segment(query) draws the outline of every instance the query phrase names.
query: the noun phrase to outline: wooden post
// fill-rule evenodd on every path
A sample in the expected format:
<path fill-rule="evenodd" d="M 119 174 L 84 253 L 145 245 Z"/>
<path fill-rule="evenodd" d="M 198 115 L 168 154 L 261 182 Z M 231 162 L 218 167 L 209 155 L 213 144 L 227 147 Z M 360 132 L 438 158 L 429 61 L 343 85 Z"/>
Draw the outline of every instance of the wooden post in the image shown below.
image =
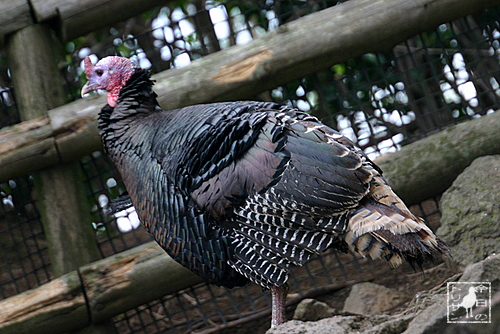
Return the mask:
<path fill-rule="evenodd" d="M 81 165 L 77 161 L 58 165 L 40 171 L 34 174 L 37 202 L 40 212 L 54 276 L 58 277 L 74 270 L 85 264 L 96 260 L 100 257 L 90 216 L 90 210 L 84 186 Z M 61 77 L 57 65 L 59 58 L 56 51 L 62 50 L 51 29 L 47 25 L 37 24 L 22 29 L 11 35 L 7 40 L 7 55 L 11 71 L 16 100 L 21 120 L 25 121 L 46 115 L 47 111 L 62 105 L 65 101 Z M 115 331 L 110 321 L 108 326 L 101 326 L 92 329 L 93 333 L 109 333 Z"/>

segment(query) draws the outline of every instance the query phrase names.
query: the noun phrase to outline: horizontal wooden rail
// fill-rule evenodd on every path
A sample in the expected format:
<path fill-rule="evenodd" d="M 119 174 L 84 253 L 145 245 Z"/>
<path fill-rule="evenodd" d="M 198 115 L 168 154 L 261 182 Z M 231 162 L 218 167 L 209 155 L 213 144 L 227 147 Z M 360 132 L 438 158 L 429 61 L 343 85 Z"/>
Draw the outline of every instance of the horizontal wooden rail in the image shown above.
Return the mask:
<path fill-rule="evenodd" d="M 188 105 L 215 101 L 248 99 L 264 91 L 362 54 L 393 46 L 420 32 L 431 29 L 437 25 L 492 5 L 499 4 L 500 0 L 479 1 L 459 0 L 434 0 L 411 1 L 391 0 L 352 0 L 334 7 L 309 15 L 283 26 L 243 46 L 235 46 L 200 59 L 183 68 L 165 71 L 153 76 L 156 81 L 155 90 L 158 94 L 160 104 L 166 109 L 172 109 Z M 0 182 L 63 162 L 74 160 L 102 148 L 96 125 L 97 114 L 106 100 L 102 98 L 79 100 L 48 112 L 46 117 L 29 121 L 0 130 Z M 8 2 L 0 2 L 1 6 Z"/>
<path fill-rule="evenodd" d="M 149 243 L 84 266 L 78 271 L 71 272 L 35 289 L 30 290 L 0 302 L 0 332 L 4 334 L 14 333 L 19 334 L 44 333 L 51 334 L 67 332 L 86 327 L 91 323 L 99 323 L 138 306 L 201 282 L 201 278 L 174 261 L 154 242 Z"/>
<path fill-rule="evenodd" d="M 491 114 L 456 125 L 403 147 L 399 152 L 387 154 L 375 160 L 384 172 L 384 175 L 395 191 L 409 206 L 441 194 L 452 185 L 457 176 L 477 158 L 483 156 L 500 154 L 500 110 Z"/>
<path fill-rule="evenodd" d="M 50 23 L 56 29 L 63 41 L 68 41 L 103 27 L 109 26 L 161 5 L 166 5 L 169 0 L 11 0 L 7 1 L 0 1 L 0 47 L 6 36 L 12 33 L 35 23 Z M 416 17 L 420 18 L 419 23 L 423 28 L 436 19 L 436 10 L 449 9 L 442 13 L 444 22 L 499 3 L 495 0 L 442 0 L 438 1 L 430 0 L 407 0 L 399 1 L 398 10 L 386 17 L 390 20 L 383 20 L 389 25 L 387 30 L 397 34 L 397 30 L 392 27 L 392 20 L 396 24 L 408 18 L 410 24 Z M 362 17 L 354 17 L 352 27 L 357 29 L 367 21 L 373 20 L 369 16 L 381 13 L 390 1 L 372 1 L 366 0 L 359 6 L 360 0 L 352 0 L 347 4 L 341 5 L 349 11 L 344 13 L 348 16 L 352 16 L 353 7 L 361 7 L 368 12 Z M 374 36 L 379 33 L 374 31 L 370 34 Z"/>
<path fill-rule="evenodd" d="M 9 0 L 7 1 L 0 1 L 0 45 L 2 45 L 5 37 L 9 34 L 35 23 L 40 23 L 44 22 L 52 24 L 53 28 L 57 31 L 63 41 L 68 41 L 96 30 L 136 16 L 141 13 L 158 6 L 165 5 L 170 1 L 166 0 Z"/>

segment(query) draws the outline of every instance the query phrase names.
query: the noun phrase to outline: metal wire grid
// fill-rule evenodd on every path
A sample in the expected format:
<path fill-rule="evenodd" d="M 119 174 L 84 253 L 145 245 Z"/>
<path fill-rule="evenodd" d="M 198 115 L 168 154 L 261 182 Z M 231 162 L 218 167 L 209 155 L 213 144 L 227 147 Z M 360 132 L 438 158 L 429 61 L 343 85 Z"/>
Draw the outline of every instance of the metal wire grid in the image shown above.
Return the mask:
<path fill-rule="evenodd" d="M 92 223 L 96 232 L 97 240 L 100 252 L 102 257 L 107 257 L 142 244 L 153 239 L 145 229 L 130 225 L 129 213 L 127 211 L 119 215 L 128 220 L 129 226 L 119 228 L 118 218 L 112 215 L 106 210 L 111 200 L 116 198 L 125 192 L 125 188 L 117 170 L 109 158 L 101 152 L 95 152 L 91 155 L 85 157 L 80 160 L 82 168 L 84 172 L 88 190 L 93 203 L 91 213 L 94 220 Z"/>
<path fill-rule="evenodd" d="M 459 70 L 452 64 L 457 49 L 447 49 L 453 42 L 466 44 L 463 40 L 472 40 L 480 34 L 483 38 L 466 45 L 466 53 L 479 55 L 466 63 L 463 68 L 470 78 L 477 78 L 477 68 L 492 68 L 484 64 L 498 60 L 498 56 L 490 51 L 492 47 L 498 48 L 498 15 L 492 15 L 489 20 L 471 21 L 468 17 L 437 29 L 450 31 L 450 36 L 444 38 L 436 31 L 420 35 L 389 53 L 370 54 L 347 62 L 269 92 L 269 99 L 290 103 L 304 110 L 310 110 L 348 135 L 367 151 L 378 153 L 387 147 L 396 149 L 403 142 L 392 137 L 402 132 L 405 141 L 411 141 L 464 118 L 470 118 L 500 106 L 498 94 L 499 72 L 482 70 L 477 86 L 484 87 L 477 91 L 478 107 L 461 95 L 458 86 L 447 87 L 461 97 L 448 104 L 441 90 L 430 92 L 424 89 L 449 82 L 442 68 L 449 66 L 451 75 L 457 75 Z M 135 309 L 114 319 L 117 330 L 130 333 L 180 332 L 203 327 L 208 328 L 254 312 L 269 306 L 269 297 L 250 286 L 241 289 L 227 290 L 202 284 Z M 0 220 L 1 253 L 0 264 L 0 297 L 5 298 L 44 283 L 51 278 L 51 270 L 40 221 L 32 195 L 32 180 L 27 176 L 2 185 Z M 108 256 L 150 240 L 149 235 L 142 229 L 134 229 L 126 233 L 120 232 L 115 219 L 103 214 L 104 202 L 115 197 L 124 187 L 108 160 L 98 152 L 81 160 L 82 167 L 86 174 L 88 187 L 95 204 L 92 211 L 99 245 L 102 256 Z M 356 266 L 358 260 L 341 259 L 337 253 L 332 253 L 310 263 L 301 269 L 306 273 L 298 277 L 293 273 L 289 284 L 300 294 L 315 285 L 328 284 L 337 277 L 348 278 L 346 266 Z M 369 82 L 372 89 L 364 90 L 375 97 L 379 90 L 383 90 L 382 99 L 392 100 L 392 109 L 372 104 L 355 84 L 359 75 Z M 439 221 L 438 200 L 434 199 L 413 208 L 419 216 L 430 216 L 431 224 Z M 425 111 L 411 119 L 411 111 L 426 103 L 429 96 L 435 100 L 436 110 Z M 394 124 L 386 120 L 389 112 L 396 111 L 400 118 L 410 115 L 411 123 Z M 431 73 L 419 81 L 404 81 L 405 77 L 411 77 L 420 73 Z M 10 94 L 5 88 L 2 92 L 3 106 L 7 105 L 5 93 Z M 325 277 L 321 283 L 317 283 L 318 272 Z M 220 305 L 223 299 L 228 299 L 228 306 Z M 406 104 L 400 94 L 408 95 Z M 325 265 L 328 255 L 333 259 Z M 290 18 L 280 18 L 282 23 Z M 72 79 L 76 86 L 80 81 Z M 386 129 L 380 132 L 380 124 Z M 112 48 L 116 53 L 119 45 Z M 168 66 L 175 65 L 171 59 Z M 442 52 L 446 56 L 436 56 Z M 314 103 L 313 97 L 320 102 Z"/>
<path fill-rule="evenodd" d="M 52 278 L 52 274 L 48 252 L 40 218 L 35 202 L 32 197 L 33 181 L 30 176 L 13 179 L 5 184 L 0 185 L 0 288 L 0 299 L 8 298 L 21 292 L 38 286 L 47 282 Z"/>
<path fill-rule="evenodd" d="M 498 54 L 496 50 L 498 43 L 498 33 L 492 33 L 492 26 L 498 26 L 498 22 L 476 21 L 472 15 L 441 26 L 437 29 L 407 41 L 393 50 L 397 67 L 400 71 L 405 82 L 412 82 L 406 88 L 410 108 L 417 113 L 416 122 L 421 133 L 416 139 L 442 128 L 459 120 L 480 116 L 497 107 L 499 103 L 498 82 L 500 71 L 498 65 Z M 476 97 L 469 96 L 464 88 L 473 85 L 476 92 Z M 410 80 L 413 76 L 422 80 Z"/>
<path fill-rule="evenodd" d="M 246 1 L 231 0 L 227 1 L 202 1 L 204 8 L 197 8 L 194 2 L 179 8 L 175 1 L 153 11 L 157 17 L 153 21 L 139 17 L 133 19 L 137 27 L 129 29 L 125 22 L 117 25 L 117 28 L 103 29 L 92 34 L 98 36 L 97 41 L 83 38 L 67 43 L 66 49 L 73 53 L 73 59 L 61 70 L 70 99 L 79 98 L 79 90 L 82 85 L 83 76 L 82 60 L 84 56 L 91 54 L 100 58 L 110 55 L 119 55 L 132 58 L 144 68 L 148 68 L 154 73 L 172 68 L 184 66 L 194 60 L 237 44 L 243 44 L 283 24 L 308 14 L 346 1 L 319 0 L 315 1 L 287 0 L 283 1 Z M 225 15 L 225 19 L 216 18 L 211 14 L 214 9 L 218 10 L 220 15 Z M 218 33 L 216 27 L 223 26 L 224 33 Z"/>
<path fill-rule="evenodd" d="M 270 94 L 273 99 L 313 113 L 351 139 L 373 157 L 399 149 L 402 145 L 412 142 L 460 121 L 481 116 L 500 108 L 500 73 L 498 49 L 500 35 L 497 30 L 500 21 L 472 21 L 471 17 L 465 17 L 448 24 L 443 24 L 435 30 L 417 36 L 394 48 L 389 52 L 364 55 L 302 79 L 274 89 Z M 476 91 L 476 97 L 470 97 L 470 91 Z"/>

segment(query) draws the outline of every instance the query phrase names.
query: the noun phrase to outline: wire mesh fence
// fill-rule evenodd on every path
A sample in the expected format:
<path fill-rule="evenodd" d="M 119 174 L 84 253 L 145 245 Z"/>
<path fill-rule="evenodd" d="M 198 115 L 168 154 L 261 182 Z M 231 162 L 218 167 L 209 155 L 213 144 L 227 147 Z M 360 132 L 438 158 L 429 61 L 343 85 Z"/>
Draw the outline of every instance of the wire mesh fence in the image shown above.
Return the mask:
<path fill-rule="evenodd" d="M 265 92 L 254 98 L 288 104 L 312 113 L 353 140 L 372 158 L 398 149 L 402 146 L 463 120 L 482 116 L 500 108 L 500 68 L 499 63 L 500 17 L 498 7 L 442 25 L 431 31 L 420 34 L 385 52 L 367 54 Z M 61 67 L 69 101 L 78 98 L 84 74 L 81 62 L 86 55 L 101 57 L 116 54 L 131 57 L 143 67 L 155 72 L 187 65 L 194 60 L 237 44 L 243 44 L 294 19 L 336 4 L 339 1 L 268 1 L 264 2 L 234 1 L 181 1 L 152 11 L 111 28 L 66 43 L 66 60 Z M 193 331 L 214 332 L 242 319 L 256 319 L 267 314 L 270 303 L 269 295 L 254 285 L 232 290 L 201 284 L 139 307 L 114 318 L 115 328 L 119 333 L 181 333 Z M 0 183 L 0 298 L 4 299 L 45 283 L 53 278 L 45 237 L 36 204 L 36 195 L 31 175 Z M 107 157 L 99 151 L 80 160 L 92 206 L 92 221 L 102 258 L 153 240 L 139 224 L 134 211 L 124 211 L 112 216 L 105 211 L 111 200 L 119 196 L 125 189 L 118 173 Z M 325 292 L 324 287 L 339 289 L 343 284 L 357 281 L 362 273 L 365 280 L 379 263 L 332 251 L 310 261 L 307 265 L 294 271 L 290 280 L 290 293 L 298 299 Z M 8 70 L 5 64 L 0 71 L 0 127 L 19 122 L 10 84 Z M 424 218 L 434 230 L 440 225 L 439 199 L 435 198 L 411 207 L 414 213 Z"/>

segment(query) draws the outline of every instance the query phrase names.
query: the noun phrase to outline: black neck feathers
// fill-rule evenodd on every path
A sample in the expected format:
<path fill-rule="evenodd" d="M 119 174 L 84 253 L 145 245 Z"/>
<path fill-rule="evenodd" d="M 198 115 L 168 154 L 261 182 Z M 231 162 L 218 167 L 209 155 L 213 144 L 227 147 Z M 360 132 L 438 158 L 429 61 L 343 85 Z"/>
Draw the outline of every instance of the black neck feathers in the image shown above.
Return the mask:
<path fill-rule="evenodd" d="M 121 91 L 118 100 L 118 104 L 130 98 L 138 98 L 153 99 L 156 103 L 156 94 L 152 91 L 152 87 L 155 82 L 150 78 L 152 74 L 148 71 L 143 69 L 138 69 L 129 79 Z"/>
<path fill-rule="evenodd" d="M 102 108 L 99 114 L 98 122 L 100 133 L 106 148 L 114 141 L 123 136 L 123 129 L 128 128 L 127 123 L 130 123 L 139 118 L 143 118 L 150 114 L 158 111 L 158 103 L 156 99 L 157 95 L 152 89 L 154 82 L 150 78 L 151 75 L 149 71 L 143 69 L 139 69 L 132 75 L 120 92 L 116 107 L 112 107 L 107 104 Z"/>

